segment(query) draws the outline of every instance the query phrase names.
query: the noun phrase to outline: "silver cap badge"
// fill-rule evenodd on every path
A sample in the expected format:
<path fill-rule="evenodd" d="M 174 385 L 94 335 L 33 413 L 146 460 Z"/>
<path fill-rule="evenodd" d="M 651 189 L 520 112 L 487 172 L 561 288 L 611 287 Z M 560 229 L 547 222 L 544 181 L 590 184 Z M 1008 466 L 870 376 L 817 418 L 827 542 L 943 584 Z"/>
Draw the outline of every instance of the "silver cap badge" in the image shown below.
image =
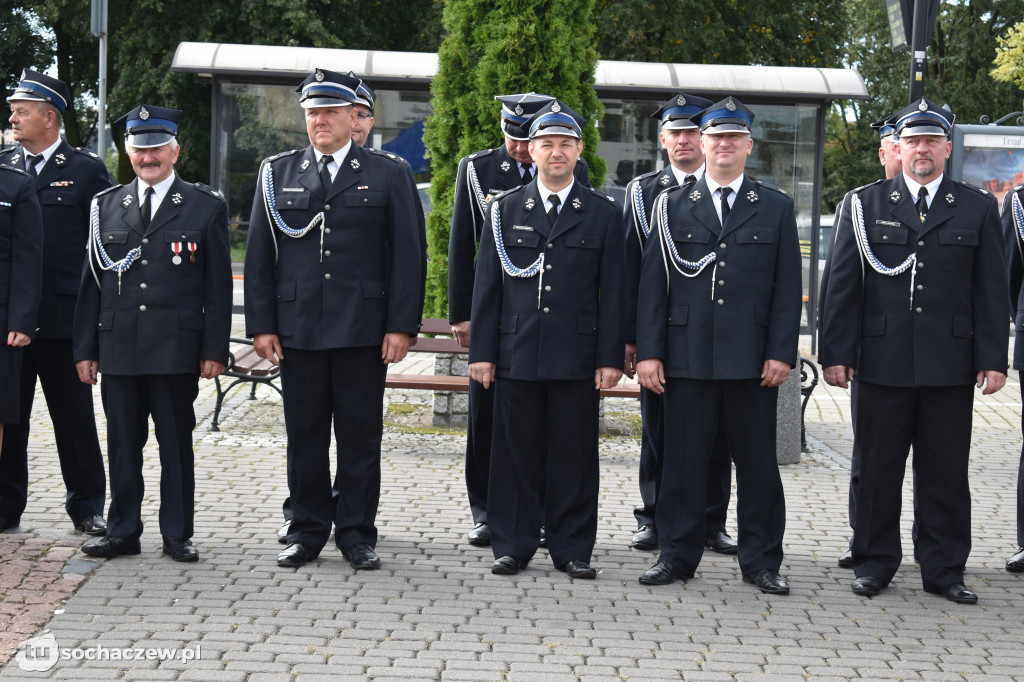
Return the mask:
<path fill-rule="evenodd" d="M 139 116 L 141 120 L 146 121 L 150 116 L 150 114 L 146 108 L 143 105 L 140 109 Z"/>
<path fill-rule="evenodd" d="M 561 108 L 558 102 L 554 102 L 551 107 L 551 111 L 557 113 L 561 111 Z"/>
<path fill-rule="evenodd" d="M 318 82 L 322 82 L 325 77 L 325 75 L 318 67 L 315 71 L 315 78 Z"/>
<path fill-rule="evenodd" d="M 684 96 L 680 95 L 678 96 L 677 97 L 676 102 L 678 106 L 682 107 L 686 105 L 686 100 Z"/>
<path fill-rule="evenodd" d="M 725 105 L 725 107 L 728 111 L 733 112 L 737 110 L 736 105 L 732 97 L 729 97 Z"/>

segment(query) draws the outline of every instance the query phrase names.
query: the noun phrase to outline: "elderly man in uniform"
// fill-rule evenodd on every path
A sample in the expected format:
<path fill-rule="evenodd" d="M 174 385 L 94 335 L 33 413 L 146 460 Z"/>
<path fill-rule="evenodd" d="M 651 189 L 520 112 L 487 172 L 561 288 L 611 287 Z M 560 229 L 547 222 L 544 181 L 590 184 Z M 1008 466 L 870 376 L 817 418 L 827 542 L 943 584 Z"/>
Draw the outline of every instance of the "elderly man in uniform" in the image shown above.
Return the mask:
<path fill-rule="evenodd" d="M 454 336 L 462 346 L 469 346 L 476 255 L 482 233 L 487 227 L 487 198 L 529 183 L 537 174 L 529 149 L 529 135 L 525 123 L 554 98 L 532 93 L 495 96 L 502 103 L 501 124 L 505 145 L 472 153 L 460 160 L 457 174 L 448 255 L 448 286 L 449 318 Z M 494 391 L 485 391 L 472 377 L 469 384 L 469 407 L 466 452 L 466 485 L 474 526 L 468 535 L 469 544 L 487 547 L 491 542 L 487 519 L 489 466 L 490 462 Z M 584 159 L 578 158 L 574 171 L 576 181 L 589 188 L 588 168 Z M 546 545 L 545 529 L 541 527 L 541 547 Z"/>
<path fill-rule="evenodd" d="M 712 101 L 679 92 L 651 115 L 660 122 L 659 139 L 669 158 L 670 166 L 660 171 L 653 171 L 633 179 L 627 187 L 624 210 L 628 280 L 627 339 L 624 372 L 631 378 L 635 376 L 636 334 L 636 307 L 642 255 L 654 217 L 650 213 L 656 197 L 666 188 L 690 184 L 700 179 L 705 171 L 704 155 L 701 149 L 699 125 L 692 118 L 711 105 Z M 643 506 L 633 510 L 639 527 L 632 539 L 632 547 L 643 550 L 658 549 L 656 511 L 662 468 L 664 445 L 663 410 L 662 396 L 641 387 L 642 434 L 639 473 L 639 487 Z M 719 428 L 708 470 L 708 500 L 705 545 L 713 551 L 725 554 L 736 554 L 736 542 L 726 533 L 725 524 L 731 485 L 731 464 L 723 430 Z"/>
<path fill-rule="evenodd" d="M 89 385 L 97 384 L 97 373 L 102 373 L 101 391 L 107 424 L 111 495 L 106 536 L 89 541 L 82 549 L 87 555 L 108 558 L 139 553 L 142 532 L 143 454 L 152 416 L 159 448 L 161 466 L 159 526 L 163 539 L 162 551 L 176 561 L 196 561 L 199 553 L 191 541 L 195 507 L 195 482 L 192 432 L 196 423 L 194 407 L 200 376 L 209 379 L 223 373 L 228 356 L 232 291 L 226 203 L 219 193 L 204 184 L 184 182 L 173 169 L 180 152 L 176 137 L 181 111 L 147 104 L 137 107 L 114 123 L 126 127 L 125 147 L 138 179 L 102 192 L 93 199 L 88 256 L 77 304 L 74 325 L 74 355 L 80 380 Z"/>
<path fill-rule="evenodd" d="M 899 525 L 903 480 L 908 454 L 913 448 L 918 531 L 917 548 L 924 589 L 959 603 L 977 603 L 977 595 L 964 585 L 964 572 L 971 545 L 968 469 L 975 384 L 992 394 L 1004 386 L 1007 351 L 1006 315 L 1007 281 L 1005 262 L 996 200 L 984 191 L 946 178 L 943 168 L 952 148 L 948 138 L 954 115 L 923 98 L 897 114 L 896 132 L 903 170 L 899 176 L 863 187 L 846 195 L 838 225 L 822 324 L 820 358 L 828 384 L 845 388 L 855 379 L 854 440 L 860 451 L 860 480 L 856 490 L 853 593 L 875 596 L 893 579 L 902 559 Z"/>
<path fill-rule="evenodd" d="M 750 134 L 754 113 L 731 96 L 699 114 L 707 170 L 701 181 L 664 191 L 652 209 L 655 218 L 643 259 L 637 314 L 637 370 L 642 386 L 665 397 L 665 453 L 656 521 L 661 552 L 658 561 L 639 578 L 642 584 L 659 585 L 693 577 L 704 551 L 708 469 L 717 432 L 723 427 L 737 473 L 738 560 L 744 580 L 766 593 L 788 594 L 789 586 L 780 574 L 786 505 L 776 457 L 776 413 L 778 389 L 796 363 L 801 301 L 799 248 L 792 200 L 780 190 L 745 177 L 745 163 L 754 146 Z"/>
<path fill-rule="evenodd" d="M 587 121 L 556 99 L 550 102 L 529 120 L 529 149 L 538 173 L 530 183 L 491 199 L 478 257 L 472 311 L 474 341 L 470 348 L 470 376 L 494 396 L 494 427 L 488 496 L 488 520 L 494 557 L 493 574 L 513 575 L 527 566 L 540 544 L 541 508 L 548 523 L 548 546 L 553 565 L 573 578 L 592 579 L 597 575 L 590 563 L 596 538 L 599 480 L 598 457 L 598 421 L 599 389 L 612 387 L 620 380 L 624 341 L 625 283 L 621 213 L 613 199 L 576 181 L 573 174 L 582 146 L 582 128 Z M 558 494 L 542 495 L 543 481 L 558 481 Z"/>
<path fill-rule="evenodd" d="M 311 145 L 264 160 L 251 216 L 245 267 L 245 325 L 259 355 L 280 364 L 288 445 L 288 482 L 294 517 L 287 535 L 288 546 L 278 556 L 279 566 L 299 567 L 317 558 L 335 525 L 335 542 L 355 569 L 378 569 L 376 514 L 379 500 L 383 394 L 387 364 L 403 360 L 418 329 L 424 283 L 415 191 L 399 157 L 352 144 L 351 130 L 360 79 L 318 68 L 297 87 Z M 329 454 L 332 420 L 336 437 L 340 495 L 332 498 Z"/>
<path fill-rule="evenodd" d="M 88 214 L 91 197 L 112 185 L 105 165 L 95 154 L 69 145 L 60 135 L 64 114 L 72 101 L 65 83 L 27 68 L 16 91 L 7 98 L 11 108 L 10 122 L 18 145 L 0 152 L 0 163 L 23 169 L 34 176 L 34 187 L 42 211 L 44 248 L 42 296 L 34 342 L 24 350 L 20 388 L 20 422 L 7 428 L 0 466 L 0 530 L 19 525 L 28 498 L 28 446 L 31 416 L 37 376 L 41 382 L 53 427 L 55 442 L 66 491 L 65 508 L 76 529 L 93 536 L 105 534 L 106 524 L 103 517 L 106 492 L 106 475 L 95 422 L 92 389 L 79 381 L 72 355 L 72 325 L 88 232 Z"/>
<path fill-rule="evenodd" d="M 870 124 L 878 132 L 880 140 L 878 152 L 879 161 L 884 170 L 885 179 L 891 179 L 902 172 L 902 163 L 895 146 L 898 141 L 895 131 L 896 117 L 891 115 Z M 818 313 L 819 321 L 823 318 L 824 303 L 827 293 L 828 282 L 830 275 L 835 237 L 838 232 L 837 228 L 844 204 L 841 201 L 836 210 L 832 234 L 833 243 L 829 247 L 822 273 L 818 302 Z M 855 530 L 856 507 L 856 491 L 860 478 L 860 451 L 859 444 L 855 442 L 851 454 L 851 468 L 850 487 L 848 497 L 849 521 L 851 530 Z M 838 566 L 842 568 L 854 568 L 852 551 L 853 539 L 852 534 L 847 549 L 838 559 Z M 856 404 L 855 396 L 857 389 L 855 382 L 851 387 L 851 406 Z M 916 521 L 913 534 L 916 540 Z"/>

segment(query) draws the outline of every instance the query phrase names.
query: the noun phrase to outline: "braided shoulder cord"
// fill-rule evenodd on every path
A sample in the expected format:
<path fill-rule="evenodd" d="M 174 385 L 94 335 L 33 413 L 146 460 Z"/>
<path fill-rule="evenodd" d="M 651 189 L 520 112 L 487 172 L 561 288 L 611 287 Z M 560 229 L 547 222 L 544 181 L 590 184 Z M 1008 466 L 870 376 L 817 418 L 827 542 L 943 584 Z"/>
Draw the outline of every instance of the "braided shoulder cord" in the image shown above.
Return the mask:
<path fill-rule="evenodd" d="M 486 199 L 482 191 L 476 170 L 474 161 L 468 161 L 467 172 L 471 196 L 476 200 L 481 216 L 487 216 L 487 204 Z"/>
<path fill-rule="evenodd" d="M 1011 203 L 1012 218 L 1016 229 L 1017 238 L 1016 240 L 1018 251 L 1024 260 L 1024 250 L 1021 249 L 1024 244 L 1024 207 L 1021 202 L 1018 192 L 1013 192 Z"/>
<path fill-rule="evenodd" d="M 286 225 L 276 207 L 276 201 L 274 193 L 273 173 L 271 164 L 265 162 L 263 172 L 263 190 L 265 201 L 270 217 L 279 230 L 287 236 L 294 238 L 300 238 L 319 225 L 322 229 L 325 218 L 324 211 L 318 212 L 305 227 L 300 229 L 294 229 Z"/>
<path fill-rule="evenodd" d="M 644 198 L 642 189 L 639 182 L 633 181 L 630 197 L 636 226 L 642 231 L 642 241 L 649 237 L 650 233 L 650 229 L 643 201 Z"/>
<path fill-rule="evenodd" d="M 491 224 L 498 257 L 504 271 L 508 276 L 525 279 L 540 275 L 538 279 L 538 309 L 540 308 L 543 276 L 544 252 L 540 253 L 536 261 L 526 268 L 518 268 L 511 261 L 505 249 L 501 228 L 501 220 L 498 202 L 494 201 L 491 208 Z"/>
<path fill-rule="evenodd" d="M 858 247 L 865 259 L 875 272 L 885 276 L 894 277 L 902 274 L 912 267 L 916 260 L 916 253 L 911 254 L 898 267 L 890 268 L 881 263 L 873 253 L 868 241 L 864 224 L 863 207 L 858 193 L 854 193 L 852 200 L 853 211 L 852 220 L 854 232 Z"/>
<path fill-rule="evenodd" d="M 662 235 L 663 248 L 667 247 L 671 257 L 672 264 L 679 274 L 691 278 L 698 276 L 708 265 L 716 260 L 717 254 L 712 251 L 696 262 L 687 261 L 679 255 L 670 231 L 668 216 L 667 192 L 663 192 L 658 197 L 653 211 L 659 224 Z M 685 272 L 682 268 L 693 270 L 693 273 Z"/>
<path fill-rule="evenodd" d="M 111 259 L 103 246 L 100 235 L 99 222 L 99 208 L 97 199 L 94 197 L 91 202 L 90 211 L 90 221 L 92 237 L 91 241 L 101 269 L 106 271 L 113 270 L 118 276 L 119 295 L 122 274 L 128 270 L 141 254 L 141 245 L 131 249 L 124 258 L 116 262 Z M 100 279 L 96 278 L 98 285 Z"/>

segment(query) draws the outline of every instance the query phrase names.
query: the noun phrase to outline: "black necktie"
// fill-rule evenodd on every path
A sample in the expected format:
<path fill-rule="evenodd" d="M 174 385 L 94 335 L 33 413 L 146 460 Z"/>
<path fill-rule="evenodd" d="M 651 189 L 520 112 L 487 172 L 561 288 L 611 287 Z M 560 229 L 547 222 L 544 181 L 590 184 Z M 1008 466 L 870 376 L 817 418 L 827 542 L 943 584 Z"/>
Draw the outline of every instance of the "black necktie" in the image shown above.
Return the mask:
<path fill-rule="evenodd" d="M 695 176 L 691 174 L 687 174 L 684 179 L 683 184 L 683 185 L 687 185 L 695 181 L 696 180 Z"/>
<path fill-rule="evenodd" d="M 551 206 L 547 213 L 549 221 L 552 226 L 558 217 L 558 207 L 560 203 L 560 200 L 557 194 L 550 194 L 548 201 L 550 202 Z"/>
<path fill-rule="evenodd" d="M 532 175 L 531 171 L 532 167 L 532 164 L 523 164 L 523 172 L 522 176 L 521 185 L 525 185 L 529 183 L 532 179 Z"/>
<path fill-rule="evenodd" d="M 928 193 L 927 188 L 922 186 L 919 191 L 918 198 L 917 197 L 916 207 L 919 213 L 920 219 L 922 223 L 924 222 L 928 211 L 928 205 L 927 201 Z"/>
<path fill-rule="evenodd" d="M 39 154 L 40 155 L 26 155 L 26 168 L 29 173 L 34 176 L 38 175 L 36 166 L 43 160 L 43 155 Z"/>
<path fill-rule="evenodd" d="M 723 227 L 725 226 L 730 210 L 728 199 L 733 190 L 729 187 L 721 187 L 720 191 L 721 195 L 721 218 Z"/>
<path fill-rule="evenodd" d="M 320 177 L 325 194 L 329 192 L 332 184 L 332 180 L 328 166 L 333 157 L 325 154 L 321 158 L 322 165 L 320 173 Z"/>
<path fill-rule="evenodd" d="M 144 193 L 144 199 L 140 207 L 142 223 L 144 228 L 148 228 L 151 221 L 151 199 L 154 192 L 153 187 L 147 187 Z"/>

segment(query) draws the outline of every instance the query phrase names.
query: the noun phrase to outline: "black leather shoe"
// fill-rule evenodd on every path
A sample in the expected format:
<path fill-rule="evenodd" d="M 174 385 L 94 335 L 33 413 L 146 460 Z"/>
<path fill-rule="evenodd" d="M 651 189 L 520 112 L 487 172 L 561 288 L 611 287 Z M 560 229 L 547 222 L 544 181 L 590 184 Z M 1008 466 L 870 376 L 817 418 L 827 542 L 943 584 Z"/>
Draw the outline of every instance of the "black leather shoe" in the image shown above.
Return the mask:
<path fill-rule="evenodd" d="M 840 568 L 851 569 L 854 567 L 854 563 L 853 559 L 852 550 L 846 550 L 838 559 L 837 563 Z"/>
<path fill-rule="evenodd" d="M 76 530 L 92 536 L 102 536 L 106 534 L 107 525 L 101 514 L 94 514 L 86 517 L 74 526 Z"/>
<path fill-rule="evenodd" d="M 3 517 L 0 517 L 0 533 L 12 528 L 15 528 L 18 524 L 14 523 Z"/>
<path fill-rule="evenodd" d="M 1006 564 L 1006 570 L 1014 573 L 1024 572 L 1024 547 L 1018 547 L 1018 551 L 1009 558 Z"/>
<path fill-rule="evenodd" d="M 319 551 L 314 550 L 313 548 L 300 542 L 295 542 L 290 544 L 278 554 L 277 561 L 278 565 L 284 567 L 300 567 L 311 561 L 315 560 L 319 556 Z"/>
<path fill-rule="evenodd" d="M 952 583 L 942 588 L 938 589 L 925 588 L 928 593 L 940 594 L 950 601 L 961 604 L 975 604 L 979 601 L 977 595 L 962 583 Z"/>
<path fill-rule="evenodd" d="M 762 569 L 751 574 L 743 576 L 743 581 L 754 585 L 764 593 L 771 594 L 784 595 L 789 594 L 790 590 L 788 583 L 777 571 L 770 569 Z"/>
<path fill-rule="evenodd" d="M 546 530 L 545 526 L 541 525 L 539 531 L 539 546 L 542 548 L 548 548 Z"/>
<path fill-rule="evenodd" d="M 714 552 L 729 555 L 735 555 L 737 552 L 737 543 L 728 534 L 723 531 L 716 531 L 706 537 L 705 546 Z"/>
<path fill-rule="evenodd" d="M 659 561 L 643 573 L 638 580 L 641 584 L 648 585 L 665 585 L 673 583 L 677 579 L 681 579 L 685 580 L 686 576 L 665 561 Z"/>
<path fill-rule="evenodd" d="M 659 548 L 657 528 L 652 524 L 646 524 L 639 527 L 636 533 L 632 536 L 631 547 L 641 550 L 654 550 Z"/>
<path fill-rule="evenodd" d="M 288 544 L 287 537 L 292 523 L 292 519 L 287 519 L 277 532 L 277 539 L 280 544 Z"/>
<path fill-rule="evenodd" d="M 358 543 L 343 551 L 344 558 L 349 561 L 352 566 L 355 570 L 374 570 L 379 568 L 381 564 L 380 558 L 368 544 L 364 543 Z"/>
<path fill-rule="evenodd" d="M 526 568 L 526 563 L 521 563 L 512 556 L 506 555 L 495 560 L 491 569 L 492 574 L 501 575 L 515 575 L 521 570 Z"/>
<path fill-rule="evenodd" d="M 857 577 L 853 582 L 851 586 L 852 592 L 858 595 L 870 597 L 878 595 L 885 586 L 880 578 L 872 576 Z"/>
<path fill-rule="evenodd" d="M 580 560 L 573 560 L 561 565 L 555 567 L 559 570 L 567 573 L 569 577 L 576 579 L 592 579 L 596 578 L 596 570 L 591 567 L 587 562 Z"/>
<path fill-rule="evenodd" d="M 140 554 L 141 548 L 140 543 L 138 539 L 131 540 L 114 536 L 104 536 L 90 540 L 82 547 L 82 551 L 87 555 L 100 558 L 111 558 L 122 555 L 135 555 Z"/>
<path fill-rule="evenodd" d="M 472 530 L 468 533 L 468 541 L 470 545 L 482 547 L 490 546 L 491 542 L 491 539 L 488 526 L 484 521 L 476 524 Z"/>
<path fill-rule="evenodd" d="M 189 538 L 172 538 L 167 536 L 163 536 L 163 542 L 162 553 L 170 555 L 173 561 L 184 562 L 192 562 L 197 561 L 199 557 L 197 550 Z"/>

